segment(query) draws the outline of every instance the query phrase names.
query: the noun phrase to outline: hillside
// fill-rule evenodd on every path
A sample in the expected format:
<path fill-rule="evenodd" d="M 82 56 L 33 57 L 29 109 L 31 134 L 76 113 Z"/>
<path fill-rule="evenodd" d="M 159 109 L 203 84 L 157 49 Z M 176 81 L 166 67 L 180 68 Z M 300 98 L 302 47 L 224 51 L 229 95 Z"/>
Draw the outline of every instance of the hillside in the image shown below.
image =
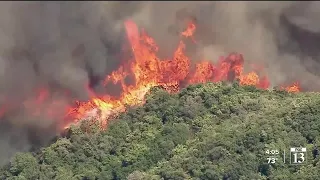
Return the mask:
<path fill-rule="evenodd" d="M 315 93 L 289 93 L 282 91 L 259 90 L 251 86 L 239 86 L 237 82 L 233 84 L 217 83 L 208 83 L 189 86 L 177 94 L 170 94 L 160 88 L 153 88 L 147 97 L 146 103 L 142 106 L 131 108 L 110 122 L 107 129 L 102 131 L 95 125 L 90 125 L 85 121 L 79 126 L 72 126 L 67 136 L 59 139 L 54 143 L 36 153 L 19 153 L 12 159 L 11 164 L 3 168 L 0 178 L 9 180 L 42 179 L 70 180 L 77 179 L 128 179 L 133 180 L 144 179 L 148 180 L 155 179 L 265 179 L 313 179 L 320 176 L 320 165 L 316 147 L 320 144 L 320 96 Z M 289 151 L 290 147 L 307 147 L 307 165 L 289 165 L 290 157 L 286 155 L 285 164 L 282 155 L 283 150 Z M 276 163 L 271 165 L 267 164 L 266 149 L 275 149 L 281 152 Z"/>

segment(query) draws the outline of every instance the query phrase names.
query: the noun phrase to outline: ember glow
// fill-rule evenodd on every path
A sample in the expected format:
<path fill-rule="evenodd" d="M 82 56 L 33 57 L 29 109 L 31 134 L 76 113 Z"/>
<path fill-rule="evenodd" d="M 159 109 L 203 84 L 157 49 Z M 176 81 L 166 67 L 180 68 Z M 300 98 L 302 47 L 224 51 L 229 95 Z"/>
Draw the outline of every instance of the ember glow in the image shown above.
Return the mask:
<path fill-rule="evenodd" d="M 234 52 L 226 57 L 220 57 L 216 64 L 208 60 L 191 60 L 185 53 L 186 46 L 184 40 L 190 39 L 195 43 L 193 36 L 196 30 L 196 25 L 189 21 L 186 29 L 180 34 L 183 40 L 181 40 L 171 59 L 160 59 L 157 55 L 159 48 L 154 40 L 144 31 L 139 29 L 133 21 L 128 20 L 124 23 L 126 30 L 128 42 L 130 43 L 133 56 L 124 64 L 105 78 L 102 84 L 105 86 L 110 83 L 115 84 L 120 84 L 122 88 L 122 92 L 120 97 L 116 98 L 109 95 L 98 96 L 89 89 L 91 99 L 85 102 L 75 101 L 75 105 L 71 106 L 62 106 L 60 101 L 45 106 L 41 105 L 49 96 L 49 92 L 44 89 L 40 92 L 38 97 L 24 102 L 24 107 L 35 115 L 44 113 L 54 117 L 56 112 L 62 112 L 59 108 L 64 107 L 64 119 L 72 120 L 72 124 L 91 115 L 98 115 L 104 124 L 110 115 L 125 111 L 127 106 L 139 105 L 143 103 L 145 95 L 152 87 L 158 86 L 162 86 L 170 92 L 176 92 L 180 89 L 188 85 L 198 83 L 239 80 L 240 85 L 252 85 L 264 89 L 268 89 L 270 84 L 267 76 L 261 76 L 254 71 L 245 74 L 243 69 L 244 63 L 243 55 Z M 283 89 L 289 92 L 300 92 L 299 85 L 296 83 L 288 87 L 283 87 Z M 125 80 L 128 76 L 135 81 L 128 85 Z M 6 105 L 0 111 L 0 115 L 5 114 L 8 108 Z M 30 109 L 27 107 L 40 107 L 42 108 Z M 63 127 L 69 127 L 69 123 Z"/>

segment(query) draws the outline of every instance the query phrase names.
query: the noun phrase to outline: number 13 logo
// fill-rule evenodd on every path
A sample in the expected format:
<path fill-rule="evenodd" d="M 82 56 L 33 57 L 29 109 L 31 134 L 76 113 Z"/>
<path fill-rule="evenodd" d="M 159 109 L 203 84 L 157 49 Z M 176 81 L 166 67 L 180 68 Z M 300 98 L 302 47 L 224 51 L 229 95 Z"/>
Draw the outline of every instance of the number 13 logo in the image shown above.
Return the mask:
<path fill-rule="evenodd" d="M 301 163 L 305 161 L 305 153 L 300 152 L 298 153 L 293 153 L 293 163 Z"/>

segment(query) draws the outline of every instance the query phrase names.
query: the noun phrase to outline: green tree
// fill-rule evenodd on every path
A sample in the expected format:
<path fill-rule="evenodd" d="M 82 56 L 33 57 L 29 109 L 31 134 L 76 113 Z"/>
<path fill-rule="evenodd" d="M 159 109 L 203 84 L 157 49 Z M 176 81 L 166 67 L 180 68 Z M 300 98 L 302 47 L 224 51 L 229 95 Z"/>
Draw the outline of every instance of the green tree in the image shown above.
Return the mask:
<path fill-rule="evenodd" d="M 142 179 L 154 180 L 179 179 L 280 179 L 317 179 L 320 175 L 318 169 L 320 168 L 318 147 L 320 142 L 320 97 L 318 93 L 289 93 L 277 90 L 260 90 L 251 86 L 241 86 L 237 83 L 207 83 L 189 86 L 176 94 L 171 94 L 160 88 L 153 88 L 146 97 L 146 103 L 142 106 L 132 107 L 109 122 L 107 130 L 100 130 L 98 121 L 92 120 L 84 120 L 80 124 L 71 127 L 65 137 L 61 137 L 55 142 L 36 153 L 17 153 L 12 159 L 10 163 L 2 167 L 0 173 L 0 179 L 38 179 L 42 180 L 52 179 L 111 180 L 127 179 L 131 180 Z M 282 154 L 276 164 L 268 164 L 265 149 L 276 149 L 282 152 L 296 146 L 302 146 L 308 148 L 307 165 L 303 166 L 293 166 L 288 163 L 290 159 L 287 155 L 284 164 Z"/>

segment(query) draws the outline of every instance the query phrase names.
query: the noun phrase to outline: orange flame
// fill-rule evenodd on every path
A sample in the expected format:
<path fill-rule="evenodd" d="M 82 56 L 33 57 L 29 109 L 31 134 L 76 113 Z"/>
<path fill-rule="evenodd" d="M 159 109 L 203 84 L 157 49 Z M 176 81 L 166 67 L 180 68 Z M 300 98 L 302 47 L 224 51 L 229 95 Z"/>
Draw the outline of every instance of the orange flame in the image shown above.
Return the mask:
<path fill-rule="evenodd" d="M 88 102 L 81 104 L 73 110 L 77 118 L 83 117 L 85 113 L 94 108 L 100 109 L 103 112 L 109 114 L 111 110 L 118 109 L 114 112 L 120 112 L 125 110 L 125 104 L 130 105 L 137 105 L 143 103 L 145 94 L 149 91 L 150 88 L 160 85 L 166 87 L 171 86 L 179 89 L 182 84 L 187 85 L 197 83 L 202 83 L 210 81 L 215 82 L 226 80 L 230 80 L 239 79 L 241 85 L 252 85 L 264 89 L 268 88 L 270 84 L 268 79 L 265 77 L 260 78 L 256 72 L 251 72 L 246 75 L 243 71 L 243 64 L 244 62 L 242 54 L 232 53 L 227 58 L 221 57 L 216 65 L 209 61 L 200 61 L 193 67 L 190 59 L 184 54 L 185 45 L 183 41 L 180 42 L 172 58 L 168 60 L 160 60 L 156 54 L 159 48 L 157 46 L 154 40 L 144 32 L 139 33 L 139 29 L 133 21 L 128 20 L 124 23 L 127 31 L 127 36 L 131 46 L 134 58 L 127 64 L 125 64 L 105 78 L 104 84 L 111 83 L 121 83 L 123 90 L 120 99 L 115 100 L 110 97 L 106 97 L 99 99 L 92 100 Z M 196 28 L 193 23 L 189 23 L 187 29 L 180 34 L 187 38 L 192 38 Z M 124 78 L 129 75 L 133 77 L 135 81 L 134 85 L 125 85 Z M 96 101 L 103 102 L 103 106 Z M 126 69 L 125 67 L 130 67 Z"/>
<path fill-rule="evenodd" d="M 296 92 L 300 92 L 301 90 L 300 86 L 298 82 L 296 82 L 291 85 L 287 87 L 282 87 L 279 89 L 287 91 L 288 92 L 294 92 L 292 93 Z"/>
<path fill-rule="evenodd" d="M 191 21 L 189 21 L 188 24 L 187 29 L 181 33 L 181 35 L 187 38 L 189 38 L 187 37 L 191 38 L 194 43 L 196 43 L 195 39 L 193 37 L 194 32 L 195 34 L 196 29 L 196 25 Z"/>
<path fill-rule="evenodd" d="M 73 119 L 72 123 L 92 115 L 92 113 L 99 116 L 103 123 L 110 115 L 125 111 L 127 105 L 130 106 L 142 104 L 146 93 L 153 87 L 158 86 L 162 86 L 168 89 L 169 91 L 174 92 L 187 85 L 197 83 L 225 81 L 227 80 L 232 81 L 238 78 L 240 85 L 250 85 L 267 90 L 270 84 L 267 77 L 260 78 L 256 72 L 250 72 L 246 74 L 243 70 L 244 60 L 242 55 L 237 53 L 233 53 L 226 57 L 221 57 L 216 65 L 210 61 L 204 60 L 194 64 L 185 53 L 185 43 L 181 40 L 171 59 L 162 60 L 156 55 L 159 49 L 154 40 L 143 31 L 139 31 L 137 25 L 132 21 L 129 20 L 125 22 L 127 37 L 131 47 L 133 58 L 128 61 L 117 70 L 114 71 L 104 79 L 103 85 L 119 83 L 122 88 L 122 92 L 119 98 L 116 99 L 110 95 L 106 95 L 99 97 L 90 91 L 91 100 L 84 102 L 76 101 L 76 107 L 67 107 L 67 111 L 65 117 L 67 119 Z M 189 22 L 187 29 L 181 33 L 181 36 L 192 39 L 196 29 L 195 23 Z M 39 104 L 48 98 L 48 91 L 42 91 L 37 98 L 32 101 L 26 101 L 26 107 L 35 107 L 27 104 L 34 103 Z M 54 116 L 54 109 L 62 104 L 57 102 L 54 106 L 44 107 L 51 110 L 37 109 L 33 112 L 38 115 L 41 110 Z M 289 92 L 300 92 L 299 84 L 295 84 L 284 89 Z M 134 83 L 127 85 L 124 79 L 129 76 L 134 79 Z M 0 108 L 0 115 L 4 111 Z"/>

